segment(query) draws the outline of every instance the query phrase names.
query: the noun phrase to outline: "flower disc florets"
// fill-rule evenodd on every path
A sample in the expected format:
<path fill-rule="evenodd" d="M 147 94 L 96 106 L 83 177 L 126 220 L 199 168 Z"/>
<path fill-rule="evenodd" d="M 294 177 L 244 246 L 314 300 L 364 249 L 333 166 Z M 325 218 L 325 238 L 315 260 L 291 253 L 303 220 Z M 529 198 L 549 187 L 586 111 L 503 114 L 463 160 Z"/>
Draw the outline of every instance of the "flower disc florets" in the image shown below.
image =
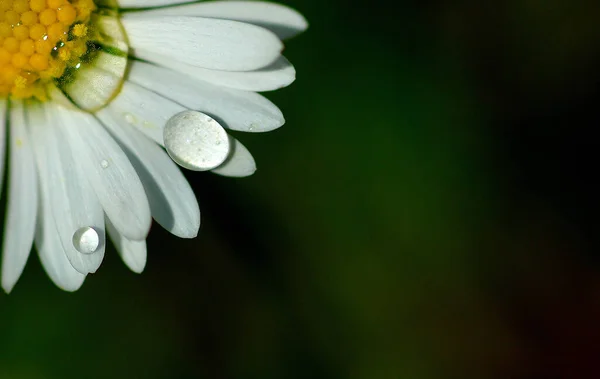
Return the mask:
<path fill-rule="evenodd" d="M 96 8 L 93 0 L 0 0 L 0 97 L 10 97 L 23 99 L 35 97 L 41 100 L 46 100 L 46 88 L 49 83 L 60 81 L 68 70 L 79 66 L 90 51 L 90 24 L 92 13 Z"/>

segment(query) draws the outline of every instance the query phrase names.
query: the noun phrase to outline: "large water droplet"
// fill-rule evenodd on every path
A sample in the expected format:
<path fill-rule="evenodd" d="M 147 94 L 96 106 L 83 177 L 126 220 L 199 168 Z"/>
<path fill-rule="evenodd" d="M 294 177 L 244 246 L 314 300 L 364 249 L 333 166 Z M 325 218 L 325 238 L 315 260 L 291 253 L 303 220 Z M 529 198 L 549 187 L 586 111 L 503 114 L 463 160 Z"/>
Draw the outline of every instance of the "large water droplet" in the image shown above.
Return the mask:
<path fill-rule="evenodd" d="M 227 133 L 219 123 L 207 115 L 200 112 L 192 111 L 184 111 L 172 117 L 166 124 L 164 130 L 164 142 L 168 153 L 175 162 L 185 168 L 196 171 L 203 171 L 210 170 L 219 166 L 225 161 L 229 153 L 229 139 Z"/>
<path fill-rule="evenodd" d="M 100 247 L 102 242 L 101 237 L 97 231 L 92 227 L 82 227 L 77 230 L 73 235 L 73 244 L 76 250 L 83 254 L 92 254 L 96 252 Z"/>

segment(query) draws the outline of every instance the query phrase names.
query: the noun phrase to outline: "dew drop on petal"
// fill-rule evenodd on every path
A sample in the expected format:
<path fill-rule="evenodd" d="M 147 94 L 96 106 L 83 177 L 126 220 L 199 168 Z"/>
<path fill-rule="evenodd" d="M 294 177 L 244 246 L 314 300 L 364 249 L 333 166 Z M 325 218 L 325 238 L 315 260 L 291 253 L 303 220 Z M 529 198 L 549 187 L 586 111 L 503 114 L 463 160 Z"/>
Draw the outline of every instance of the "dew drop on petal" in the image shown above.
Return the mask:
<path fill-rule="evenodd" d="M 195 111 L 185 111 L 175 115 L 167 121 L 164 130 L 164 143 L 167 151 L 173 160 L 182 167 L 195 171 L 203 171 L 210 170 L 219 166 L 227 159 L 230 149 L 228 136 L 225 130 L 217 121 L 205 114 Z"/>
<path fill-rule="evenodd" d="M 136 119 L 134 115 L 130 113 L 125 113 L 124 116 L 126 122 L 131 125 L 135 125 L 136 123 Z"/>
<path fill-rule="evenodd" d="M 93 254 L 98 250 L 101 245 L 101 238 L 98 232 L 92 227 L 82 227 L 75 231 L 73 235 L 73 244 L 76 250 L 83 254 Z"/>
<path fill-rule="evenodd" d="M 106 160 L 102 160 L 100 163 L 102 168 L 105 169 L 107 169 L 109 166 L 109 162 Z"/>

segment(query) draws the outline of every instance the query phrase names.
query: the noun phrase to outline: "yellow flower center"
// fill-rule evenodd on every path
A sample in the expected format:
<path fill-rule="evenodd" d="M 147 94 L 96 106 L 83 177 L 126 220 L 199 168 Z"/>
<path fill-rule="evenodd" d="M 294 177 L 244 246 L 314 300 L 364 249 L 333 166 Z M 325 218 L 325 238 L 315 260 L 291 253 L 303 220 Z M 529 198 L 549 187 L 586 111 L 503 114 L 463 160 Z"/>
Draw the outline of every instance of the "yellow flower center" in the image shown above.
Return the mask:
<path fill-rule="evenodd" d="M 92 13 L 96 8 L 93 0 L 0 0 L 0 98 L 9 97 L 25 99 L 34 97 L 44 101 L 47 97 L 46 88 L 48 84 L 62 77 L 67 69 L 77 67 L 89 49 L 90 32 L 89 27 Z"/>

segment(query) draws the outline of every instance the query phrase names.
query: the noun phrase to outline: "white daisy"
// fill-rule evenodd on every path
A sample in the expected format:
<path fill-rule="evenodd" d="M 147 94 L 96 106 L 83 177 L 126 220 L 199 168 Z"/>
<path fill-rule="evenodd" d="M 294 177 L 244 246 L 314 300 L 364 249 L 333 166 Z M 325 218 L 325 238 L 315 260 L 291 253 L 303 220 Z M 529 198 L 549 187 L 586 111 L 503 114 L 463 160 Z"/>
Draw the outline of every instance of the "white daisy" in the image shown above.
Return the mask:
<path fill-rule="evenodd" d="M 250 176 L 255 170 L 255 163 L 248 150 L 223 129 L 262 133 L 280 127 L 285 121 L 278 107 L 256 92 L 274 90 L 289 85 L 295 80 L 295 68 L 281 55 L 283 40 L 307 29 L 306 21 L 299 13 L 285 6 L 259 1 L 212 1 L 181 4 L 172 0 L 0 0 L 0 181 L 4 175 L 4 148 L 8 148 L 7 201 L 2 254 L 1 285 L 9 293 L 21 275 L 34 244 L 47 274 L 63 290 L 74 291 L 81 286 L 87 274 L 97 271 L 104 257 L 106 232 L 129 268 L 140 273 L 146 264 L 146 239 L 152 219 L 173 234 L 183 238 L 195 238 L 200 224 L 200 212 L 193 191 L 174 162 L 189 169 L 237 177 Z"/>

